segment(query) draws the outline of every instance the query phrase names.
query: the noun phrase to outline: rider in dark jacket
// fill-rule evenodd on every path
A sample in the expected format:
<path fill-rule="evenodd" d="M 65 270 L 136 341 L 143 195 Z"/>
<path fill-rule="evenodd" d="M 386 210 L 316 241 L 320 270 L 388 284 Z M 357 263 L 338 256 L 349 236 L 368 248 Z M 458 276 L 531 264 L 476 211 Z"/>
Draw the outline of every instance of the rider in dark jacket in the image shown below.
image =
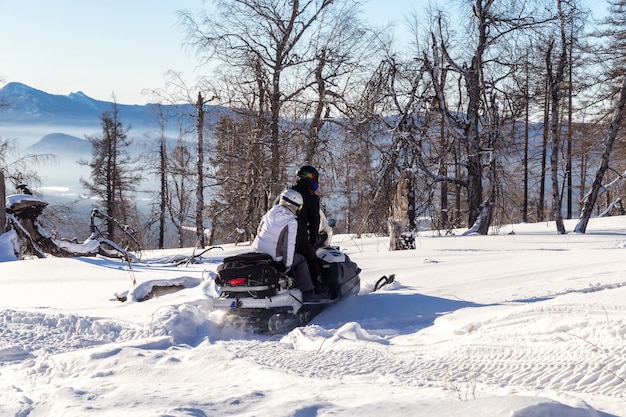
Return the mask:
<path fill-rule="evenodd" d="M 319 173 L 314 167 L 306 165 L 300 168 L 296 174 L 298 178 L 297 181 L 291 188 L 299 192 L 303 198 L 303 206 L 298 215 L 298 229 L 296 245 L 296 252 L 302 253 L 307 260 L 308 265 L 313 282 L 317 285 L 321 282 L 321 275 L 316 254 L 315 244 L 317 240 L 320 221 L 320 200 L 316 192 L 318 188 Z"/>

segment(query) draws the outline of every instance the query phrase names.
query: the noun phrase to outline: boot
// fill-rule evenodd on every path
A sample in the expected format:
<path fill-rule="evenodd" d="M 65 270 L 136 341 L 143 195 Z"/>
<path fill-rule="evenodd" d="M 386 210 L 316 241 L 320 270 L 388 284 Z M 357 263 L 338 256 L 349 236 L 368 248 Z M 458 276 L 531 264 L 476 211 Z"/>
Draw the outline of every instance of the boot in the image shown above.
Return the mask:
<path fill-rule="evenodd" d="M 319 301 L 323 298 L 318 294 L 317 294 L 312 290 L 307 291 L 303 292 L 303 301 L 308 302 L 314 302 Z"/>
<path fill-rule="evenodd" d="M 316 277 L 318 278 L 313 280 L 314 284 L 315 292 L 319 295 L 324 298 L 330 298 L 330 291 L 328 286 L 322 282 L 321 277 Z"/>

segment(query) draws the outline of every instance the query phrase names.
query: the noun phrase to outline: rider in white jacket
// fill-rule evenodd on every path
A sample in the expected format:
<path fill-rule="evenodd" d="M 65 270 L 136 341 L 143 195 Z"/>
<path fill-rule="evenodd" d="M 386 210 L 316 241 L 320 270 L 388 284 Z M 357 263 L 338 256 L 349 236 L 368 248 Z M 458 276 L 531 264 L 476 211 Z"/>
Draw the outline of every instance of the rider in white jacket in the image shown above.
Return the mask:
<path fill-rule="evenodd" d="M 305 300 L 314 298 L 313 291 L 314 287 L 306 260 L 302 254 L 295 252 L 297 231 L 298 231 L 297 213 L 302 206 L 302 197 L 296 190 L 288 189 L 281 193 L 279 204 L 270 209 L 262 218 L 258 228 L 256 236 L 252 244 L 252 251 L 265 253 L 271 255 L 275 261 L 283 263 L 287 271 L 291 270 L 293 276 L 296 280 L 300 289 L 304 293 Z"/>

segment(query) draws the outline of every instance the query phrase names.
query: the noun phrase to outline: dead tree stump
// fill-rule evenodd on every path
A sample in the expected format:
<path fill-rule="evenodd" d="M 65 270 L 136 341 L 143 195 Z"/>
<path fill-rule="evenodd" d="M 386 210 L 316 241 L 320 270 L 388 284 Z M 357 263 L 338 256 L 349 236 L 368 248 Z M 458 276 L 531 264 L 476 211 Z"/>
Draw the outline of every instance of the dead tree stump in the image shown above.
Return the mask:
<path fill-rule="evenodd" d="M 405 169 L 401 174 L 396 188 L 396 192 L 393 203 L 393 212 L 389 221 L 390 243 L 390 250 L 398 250 L 415 249 L 415 236 L 416 230 L 415 207 L 415 194 L 414 190 L 415 182 L 415 173 L 410 169 Z"/>

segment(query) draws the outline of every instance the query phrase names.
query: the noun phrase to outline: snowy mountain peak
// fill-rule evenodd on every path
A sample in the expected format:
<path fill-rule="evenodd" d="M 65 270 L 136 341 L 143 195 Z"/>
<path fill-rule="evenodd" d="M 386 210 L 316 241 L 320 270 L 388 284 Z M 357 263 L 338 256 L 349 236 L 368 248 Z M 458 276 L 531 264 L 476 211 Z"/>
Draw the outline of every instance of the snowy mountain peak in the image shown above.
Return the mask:
<path fill-rule="evenodd" d="M 0 89 L 0 98 L 8 104 L 8 108 L 0 113 L 0 121 L 15 123 L 26 123 L 30 125 L 34 123 L 58 124 L 99 125 L 99 115 L 111 108 L 111 103 L 97 100 L 90 97 L 81 91 L 73 92 L 67 95 L 60 95 L 47 93 L 17 82 L 11 82 Z M 138 120 L 142 123 L 148 119 L 149 114 L 145 106 L 135 106 L 119 105 L 120 111 L 131 122 Z"/>
<path fill-rule="evenodd" d="M 41 94 L 39 93 L 45 94 L 43 91 L 35 89 L 22 83 L 18 82 L 10 82 L 5 85 L 0 91 L 3 96 L 21 96 L 35 94 Z"/>
<path fill-rule="evenodd" d="M 83 93 L 82 91 L 76 91 L 78 92 L 73 92 L 68 95 L 68 97 L 71 101 L 76 102 L 94 109 L 97 109 L 98 107 L 97 101 Z"/>
<path fill-rule="evenodd" d="M 9 104 L 9 111 L 13 110 L 21 104 L 38 102 L 44 100 L 48 94 L 43 91 L 39 90 L 18 82 L 12 82 L 7 84 L 2 88 L 0 90 L 0 99 Z"/>
<path fill-rule="evenodd" d="M 68 95 L 69 98 L 73 100 L 94 100 L 81 91 L 76 91 L 78 92 L 73 92 Z"/>
<path fill-rule="evenodd" d="M 113 103 L 99 100 L 89 97 L 81 90 L 64 95 L 52 94 L 39 90 L 18 82 L 10 82 L 0 89 L 0 99 L 8 104 L 8 108 L 0 112 L 0 122 L 5 122 L 13 124 L 23 124 L 29 126 L 35 124 L 74 125 L 92 125 L 99 126 L 99 117 L 104 111 L 111 110 Z M 136 105 L 116 104 L 125 123 L 134 126 L 145 126 L 154 120 L 154 114 L 151 109 L 153 105 Z M 179 106 L 171 106 L 171 112 L 180 112 Z M 218 117 L 215 111 L 209 111 L 209 117 Z M 207 106 L 214 109 L 224 109 L 219 107 Z M 194 107 L 190 104 L 186 105 Z"/>

